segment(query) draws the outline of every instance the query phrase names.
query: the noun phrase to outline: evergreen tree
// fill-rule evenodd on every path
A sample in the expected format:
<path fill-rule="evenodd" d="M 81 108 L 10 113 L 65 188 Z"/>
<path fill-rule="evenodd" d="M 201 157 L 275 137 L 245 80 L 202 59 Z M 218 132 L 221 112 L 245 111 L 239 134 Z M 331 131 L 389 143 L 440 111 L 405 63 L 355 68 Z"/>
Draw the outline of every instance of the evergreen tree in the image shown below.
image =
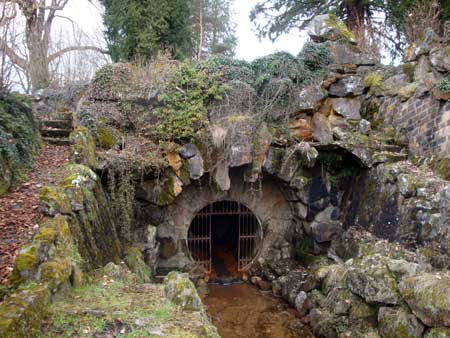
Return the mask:
<path fill-rule="evenodd" d="M 357 34 L 367 29 L 378 30 L 378 34 L 390 44 L 393 54 L 402 52 L 405 44 L 405 18 L 409 11 L 422 2 L 431 3 L 431 0 L 260 0 L 253 9 L 250 15 L 251 20 L 256 24 L 258 36 L 275 40 L 282 34 L 294 29 L 304 30 L 314 16 L 331 12 L 335 14 L 345 22 L 351 31 Z M 438 0 L 442 13 L 442 23 L 450 18 L 450 4 L 448 0 Z"/>
<path fill-rule="evenodd" d="M 194 33 L 195 49 L 195 58 L 200 59 L 213 54 L 219 54 L 229 56 L 233 56 L 237 41 L 235 34 L 235 26 L 232 21 L 231 7 L 234 0 L 192 0 L 192 28 Z"/>
<path fill-rule="evenodd" d="M 161 51 L 168 50 L 177 60 L 191 55 L 193 43 L 189 19 L 190 15 L 190 9 L 189 2 L 182 0 L 101 0 L 105 8 L 104 21 L 106 28 L 106 37 L 113 61 L 131 61 L 138 58 L 145 60 L 150 59 Z"/>

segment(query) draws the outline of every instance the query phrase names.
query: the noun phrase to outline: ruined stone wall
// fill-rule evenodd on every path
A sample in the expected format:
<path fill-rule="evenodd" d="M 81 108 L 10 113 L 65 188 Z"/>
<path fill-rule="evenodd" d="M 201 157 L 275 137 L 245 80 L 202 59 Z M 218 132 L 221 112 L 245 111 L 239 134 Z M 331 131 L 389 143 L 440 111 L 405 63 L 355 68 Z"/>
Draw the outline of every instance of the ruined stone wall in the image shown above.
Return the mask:
<path fill-rule="evenodd" d="M 403 129 L 406 134 L 408 141 L 410 153 L 415 156 L 428 157 L 433 156 L 444 157 L 450 155 L 450 103 L 434 99 L 431 94 L 420 98 L 414 97 L 405 102 L 396 97 L 386 97 L 381 100 L 379 111 L 379 118 L 382 119 L 385 126 L 391 126 L 397 129 Z"/>
<path fill-rule="evenodd" d="M 178 245 L 177 254 L 171 258 L 161 258 L 158 265 L 165 268 L 173 267 L 173 264 L 178 265 L 188 256 L 184 245 L 186 241 L 189 227 L 196 214 L 207 205 L 220 200 L 232 200 L 246 205 L 260 221 L 263 231 L 264 238 L 259 258 L 263 260 L 268 259 L 274 260 L 291 258 L 291 244 L 286 241 L 287 233 L 292 229 L 294 217 L 290 207 L 283 193 L 281 182 L 269 178 L 261 182 L 261 186 L 243 182 L 243 176 L 236 173 L 231 177 L 231 186 L 229 191 L 220 191 L 207 183 L 201 186 L 191 184 L 167 209 L 165 222 L 158 227 L 158 236 L 161 240 L 169 235 Z"/>

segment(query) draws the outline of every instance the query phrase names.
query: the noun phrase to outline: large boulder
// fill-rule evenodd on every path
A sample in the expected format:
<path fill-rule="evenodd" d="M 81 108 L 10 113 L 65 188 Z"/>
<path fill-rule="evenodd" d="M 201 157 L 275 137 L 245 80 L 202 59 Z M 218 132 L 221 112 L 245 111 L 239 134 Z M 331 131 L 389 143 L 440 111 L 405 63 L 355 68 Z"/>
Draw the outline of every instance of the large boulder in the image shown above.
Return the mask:
<path fill-rule="evenodd" d="M 358 76 L 348 76 L 334 83 L 329 87 L 328 92 L 330 95 L 339 97 L 354 96 L 363 95 L 365 87 L 362 78 Z"/>
<path fill-rule="evenodd" d="M 328 41 L 327 45 L 329 53 L 330 61 L 332 64 L 343 65 L 368 66 L 376 65 L 378 61 L 373 57 L 369 55 L 362 53 L 359 48 L 350 44 L 342 43 L 338 41 Z"/>
<path fill-rule="evenodd" d="M 379 91 L 382 95 L 389 96 L 395 96 L 399 93 L 399 89 L 404 87 L 408 85 L 409 84 L 409 80 L 408 75 L 404 74 L 398 74 L 391 77 L 390 77 L 383 82 L 379 89 Z"/>
<path fill-rule="evenodd" d="M 202 309 L 202 303 L 200 298 L 193 283 L 189 279 L 188 274 L 184 274 L 177 272 L 173 271 L 167 275 L 164 281 L 165 287 L 165 293 L 167 298 L 174 303 L 182 307 L 182 309 L 190 311 L 198 311 Z"/>
<path fill-rule="evenodd" d="M 442 72 L 446 72 L 450 71 L 450 46 L 448 46 L 444 48 L 437 48 L 432 50 L 430 54 L 430 59 L 431 63 L 437 70 Z"/>
<path fill-rule="evenodd" d="M 380 335 L 384 338 L 396 338 L 400 337 L 409 338 L 421 338 L 424 331 L 424 327 L 416 317 L 399 308 L 394 308 L 382 307 L 379 311 L 378 319 L 379 331 Z"/>
<path fill-rule="evenodd" d="M 290 303 L 294 305 L 296 300 L 297 296 L 301 291 L 308 292 L 315 288 L 316 284 L 314 277 L 307 272 L 306 269 L 300 267 L 296 269 L 291 271 L 286 275 L 281 277 L 276 281 L 281 285 L 282 293 L 283 298 Z"/>
<path fill-rule="evenodd" d="M 435 327 L 450 326 L 450 276 L 441 274 L 434 274 L 426 273 L 418 276 L 406 278 L 399 284 L 399 289 L 402 296 L 413 312 L 422 322 L 431 327 Z"/>
<path fill-rule="evenodd" d="M 326 115 L 319 113 L 315 113 L 317 114 L 314 114 L 312 122 L 313 132 L 314 139 L 323 144 L 328 144 L 332 142 L 333 142 L 333 135 L 330 123 Z"/>
<path fill-rule="evenodd" d="M 311 84 L 300 91 L 298 99 L 298 106 L 297 108 L 298 112 L 314 112 L 318 110 L 320 106 L 323 101 L 327 96 L 326 92 L 320 85 L 316 84 Z"/>
<path fill-rule="evenodd" d="M 361 118 L 360 111 L 361 113 L 362 103 L 361 99 L 357 98 L 350 99 L 348 98 L 336 98 L 331 100 L 332 107 L 335 112 L 340 115 L 347 119 L 354 120 L 360 120 Z"/>
<path fill-rule="evenodd" d="M 364 299 L 367 303 L 374 304 L 384 304 L 395 305 L 399 303 L 400 299 L 397 289 L 397 285 L 396 281 L 384 263 L 382 257 L 379 255 L 375 254 L 356 261 L 348 271 L 346 281 L 347 286 L 351 291 Z"/>

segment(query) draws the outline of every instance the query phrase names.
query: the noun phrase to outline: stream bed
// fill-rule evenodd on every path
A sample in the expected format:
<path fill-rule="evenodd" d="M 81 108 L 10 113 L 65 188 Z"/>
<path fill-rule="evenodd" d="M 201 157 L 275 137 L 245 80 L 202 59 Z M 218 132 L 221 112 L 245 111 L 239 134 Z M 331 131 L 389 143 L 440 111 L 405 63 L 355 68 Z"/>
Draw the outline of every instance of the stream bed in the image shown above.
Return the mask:
<path fill-rule="evenodd" d="M 208 313 L 222 338 L 314 338 L 308 327 L 301 323 L 300 319 L 296 317 L 296 311 L 281 299 L 276 298 L 270 293 L 264 293 L 260 291 L 255 287 L 246 283 L 237 283 L 228 285 L 212 284 L 208 286 L 209 290 L 209 294 L 203 297 L 203 301 L 207 308 Z"/>

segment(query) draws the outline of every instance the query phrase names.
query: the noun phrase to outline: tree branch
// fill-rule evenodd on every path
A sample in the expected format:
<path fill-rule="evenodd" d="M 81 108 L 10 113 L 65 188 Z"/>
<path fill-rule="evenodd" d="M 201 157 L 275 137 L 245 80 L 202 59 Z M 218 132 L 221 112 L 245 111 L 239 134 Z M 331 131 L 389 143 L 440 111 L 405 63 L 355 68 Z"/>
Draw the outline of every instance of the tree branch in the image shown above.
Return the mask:
<path fill-rule="evenodd" d="M 14 49 L 9 47 L 6 42 L 6 41 L 0 39 L 0 50 L 4 52 L 12 62 L 25 71 L 28 67 L 28 65 L 26 60 L 18 55 L 14 50 Z"/>
<path fill-rule="evenodd" d="M 64 48 L 48 56 L 48 61 L 51 62 L 63 56 L 64 54 L 75 51 L 96 51 L 96 52 L 104 54 L 108 54 L 108 51 L 107 51 L 95 46 L 74 46 L 70 47 Z"/>

